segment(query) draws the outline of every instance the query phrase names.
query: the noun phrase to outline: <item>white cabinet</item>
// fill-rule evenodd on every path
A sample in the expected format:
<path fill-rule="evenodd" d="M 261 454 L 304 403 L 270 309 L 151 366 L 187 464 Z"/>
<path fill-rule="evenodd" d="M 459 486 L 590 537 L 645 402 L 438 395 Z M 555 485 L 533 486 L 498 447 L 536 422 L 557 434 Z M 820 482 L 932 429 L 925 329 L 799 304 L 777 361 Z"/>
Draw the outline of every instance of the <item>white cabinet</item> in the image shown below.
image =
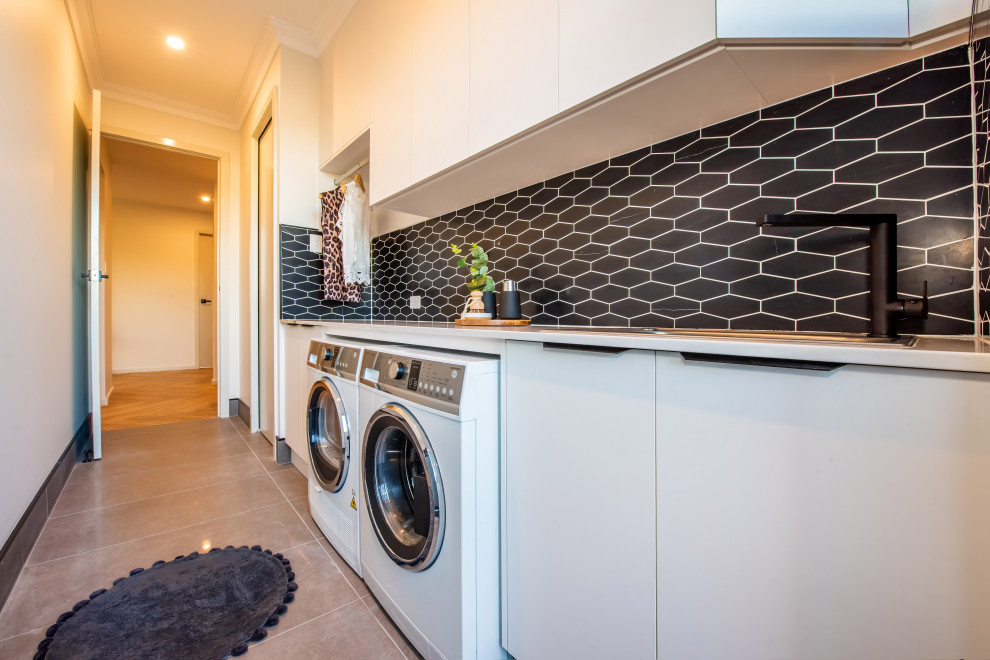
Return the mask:
<path fill-rule="evenodd" d="M 678 354 L 660 353 L 657 360 L 658 656 L 681 659 L 990 657 L 990 450 L 990 378 L 986 375 L 844 365 L 832 372 L 688 362 Z"/>
<path fill-rule="evenodd" d="M 950 24 L 968 19 L 970 15 L 973 4 L 971 0 L 908 0 L 909 8 L 910 35 L 913 37 Z"/>
<path fill-rule="evenodd" d="M 345 23 L 341 27 L 330 46 L 331 86 L 330 101 L 332 109 L 331 134 L 331 154 L 336 152 L 353 140 L 365 130 L 371 122 L 374 80 L 369 74 L 373 67 L 375 54 L 369 47 L 375 30 L 374 19 L 374 2 L 358 2 L 350 13 Z M 327 95 L 321 95 L 325 101 Z"/>
<path fill-rule="evenodd" d="M 411 178 L 413 182 L 422 180 L 469 156 L 468 138 L 469 70 L 469 0 L 423 0 L 416 3 L 412 13 L 411 74 Z"/>
<path fill-rule="evenodd" d="M 557 88 L 558 76 L 558 0 L 470 0 L 470 153 L 474 154 L 527 129 L 553 116 L 558 110 Z"/>
<path fill-rule="evenodd" d="M 413 14 L 416 5 L 405 0 L 377 0 L 375 4 L 374 65 L 372 72 L 374 83 L 372 116 L 370 174 L 370 201 L 373 205 L 410 185 L 412 181 L 411 165 L 412 132 L 411 111 L 412 89 L 412 67 L 411 63 Z"/>
<path fill-rule="evenodd" d="M 908 0 L 832 0 L 828 3 L 817 0 L 717 0 L 718 37 L 722 39 L 745 38 L 879 38 L 904 38 L 908 36 Z"/>
<path fill-rule="evenodd" d="M 305 424 L 305 400 L 308 390 L 304 390 L 306 377 L 305 355 L 308 350 L 310 338 L 318 334 L 316 327 L 299 325 L 282 325 L 283 349 L 282 413 L 284 438 L 295 456 L 308 464 Z"/>
<path fill-rule="evenodd" d="M 716 0 L 614 0 L 606 4 L 592 0 L 559 0 L 559 110 L 565 110 L 714 40 L 716 35 Z"/>
<path fill-rule="evenodd" d="M 655 353 L 631 350 L 617 354 L 550 348 L 538 343 L 508 341 L 504 364 L 506 383 L 503 488 L 504 645 L 512 655 L 523 660 L 545 658 L 656 658 L 655 399 Z"/>

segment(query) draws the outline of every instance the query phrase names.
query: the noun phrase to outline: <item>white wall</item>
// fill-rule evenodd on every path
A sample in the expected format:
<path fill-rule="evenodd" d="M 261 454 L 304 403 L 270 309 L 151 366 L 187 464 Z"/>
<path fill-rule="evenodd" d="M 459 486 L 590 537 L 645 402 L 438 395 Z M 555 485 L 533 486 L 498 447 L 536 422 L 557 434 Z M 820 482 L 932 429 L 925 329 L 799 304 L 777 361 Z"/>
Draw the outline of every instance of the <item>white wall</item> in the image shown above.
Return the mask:
<path fill-rule="evenodd" d="M 114 202 L 114 220 L 110 243 L 114 269 L 110 282 L 113 297 L 112 322 L 113 372 L 118 373 L 196 368 L 197 315 L 199 304 L 196 283 L 196 240 L 198 233 L 213 233 L 213 214 L 209 213 L 118 199 Z"/>
<path fill-rule="evenodd" d="M 102 119 L 104 133 L 161 143 L 162 138 L 171 138 L 179 148 L 219 158 L 218 189 L 219 219 L 217 237 L 217 257 L 219 290 L 217 308 L 217 335 L 220 340 L 218 350 L 220 414 L 227 415 L 227 399 L 241 397 L 241 355 L 248 344 L 241 344 L 241 333 L 237 330 L 246 323 L 247 308 L 242 309 L 242 287 L 246 288 L 248 281 L 241 278 L 246 271 L 242 264 L 240 237 L 242 224 L 248 222 L 249 205 L 242 204 L 241 183 L 241 145 L 239 133 L 232 130 L 104 97 Z"/>
<path fill-rule="evenodd" d="M 89 125 L 91 104 L 89 87 L 81 65 L 62 0 L 10 0 L 0 3 L 0 80 L 4 80 L 5 98 L 0 107 L 4 130 L 0 132 L 2 221 L 3 239 L 0 243 L 0 260 L 9 276 L 7 284 L 0 288 L 0 307 L 4 314 L 0 329 L 0 413 L 3 425 L 0 457 L 0 539 L 7 538 L 88 413 L 86 373 L 73 374 L 73 362 L 85 364 L 85 356 L 72 355 L 75 337 L 85 330 L 73 316 L 73 295 L 81 280 L 73 262 L 74 233 L 72 220 L 73 108 L 77 105 L 84 122 Z"/>

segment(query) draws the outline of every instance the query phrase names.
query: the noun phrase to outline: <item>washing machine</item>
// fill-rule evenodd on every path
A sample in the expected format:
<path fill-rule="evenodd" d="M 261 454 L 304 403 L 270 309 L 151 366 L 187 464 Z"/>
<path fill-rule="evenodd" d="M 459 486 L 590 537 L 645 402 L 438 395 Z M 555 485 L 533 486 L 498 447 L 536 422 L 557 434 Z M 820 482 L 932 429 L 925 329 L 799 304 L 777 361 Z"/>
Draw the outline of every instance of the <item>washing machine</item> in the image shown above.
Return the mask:
<path fill-rule="evenodd" d="M 363 345 L 329 338 L 323 341 L 312 340 L 307 356 L 307 366 L 312 380 L 306 404 L 306 432 L 308 440 L 310 463 L 308 497 L 311 515 L 340 556 L 360 575 L 362 571 L 360 560 L 360 514 L 361 495 L 359 462 L 360 432 L 358 428 L 359 400 L 356 376 L 361 364 Z"/>
<path fill-rule="evenodd" d="M 499 360 L 488 357 L 396 347 L 377 349 L 366 347 L 362 360 L 359 402 L 362 432 L 361 467 L 365 498 L 361 513 L 361 561 L 367 586 L 417 650 L 426 658 L 507 658 L 500 644 L 499 569 Z"/>

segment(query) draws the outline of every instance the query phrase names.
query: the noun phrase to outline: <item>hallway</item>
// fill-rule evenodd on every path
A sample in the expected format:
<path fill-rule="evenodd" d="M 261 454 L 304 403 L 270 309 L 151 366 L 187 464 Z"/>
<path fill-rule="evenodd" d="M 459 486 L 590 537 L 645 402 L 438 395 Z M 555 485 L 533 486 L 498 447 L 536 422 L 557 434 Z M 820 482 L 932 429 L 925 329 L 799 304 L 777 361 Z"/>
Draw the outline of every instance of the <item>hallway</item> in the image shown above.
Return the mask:
<path fill-rule="evenodd" d="M 48 626 L 81 599 L 137 567 L 149 567 L 154 561 L 217 547 L 260 544 L 291 559 L 299 589 L 286 614 L 262 642 L 250 645 L 248 658 L 414 658 L 418 656 L 397 631 L 362 582 L 336 554 L 308 514 L 307 481 L 293 466 L 274 463 L 271 445 L 259 434 L 251 434 L 240 420 L 215 418 L 104 433 L 104 460 L 76 465 L 0 616 L 0 657 L 32 657 Z"/>
<path fill-rule="evenodd" d="M 191 369 L 189 370 L 145 372 L 114 374 L 113 379 L 114 388 L 109 400 L 109 404 L 102 409 L 102 426 L 103 432 L 212 418 L 217 417 L 217 386 L 211 383 L 213 373 L 211 369 Z"/>

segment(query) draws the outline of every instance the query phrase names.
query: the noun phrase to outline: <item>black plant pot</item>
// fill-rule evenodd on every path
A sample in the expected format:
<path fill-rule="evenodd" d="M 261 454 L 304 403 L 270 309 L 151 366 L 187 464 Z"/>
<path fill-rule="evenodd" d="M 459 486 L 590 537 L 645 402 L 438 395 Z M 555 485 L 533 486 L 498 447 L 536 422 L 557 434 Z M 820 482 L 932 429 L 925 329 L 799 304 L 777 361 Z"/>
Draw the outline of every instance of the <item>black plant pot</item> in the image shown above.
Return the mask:
<path fill-rule="evenodd" d="M 492 319 L 497 318 L 496 305 L 496 297 L 494 292 L 483 292 L 482 298 L 484 305 L 484 312 L 491 314 Z"/>

